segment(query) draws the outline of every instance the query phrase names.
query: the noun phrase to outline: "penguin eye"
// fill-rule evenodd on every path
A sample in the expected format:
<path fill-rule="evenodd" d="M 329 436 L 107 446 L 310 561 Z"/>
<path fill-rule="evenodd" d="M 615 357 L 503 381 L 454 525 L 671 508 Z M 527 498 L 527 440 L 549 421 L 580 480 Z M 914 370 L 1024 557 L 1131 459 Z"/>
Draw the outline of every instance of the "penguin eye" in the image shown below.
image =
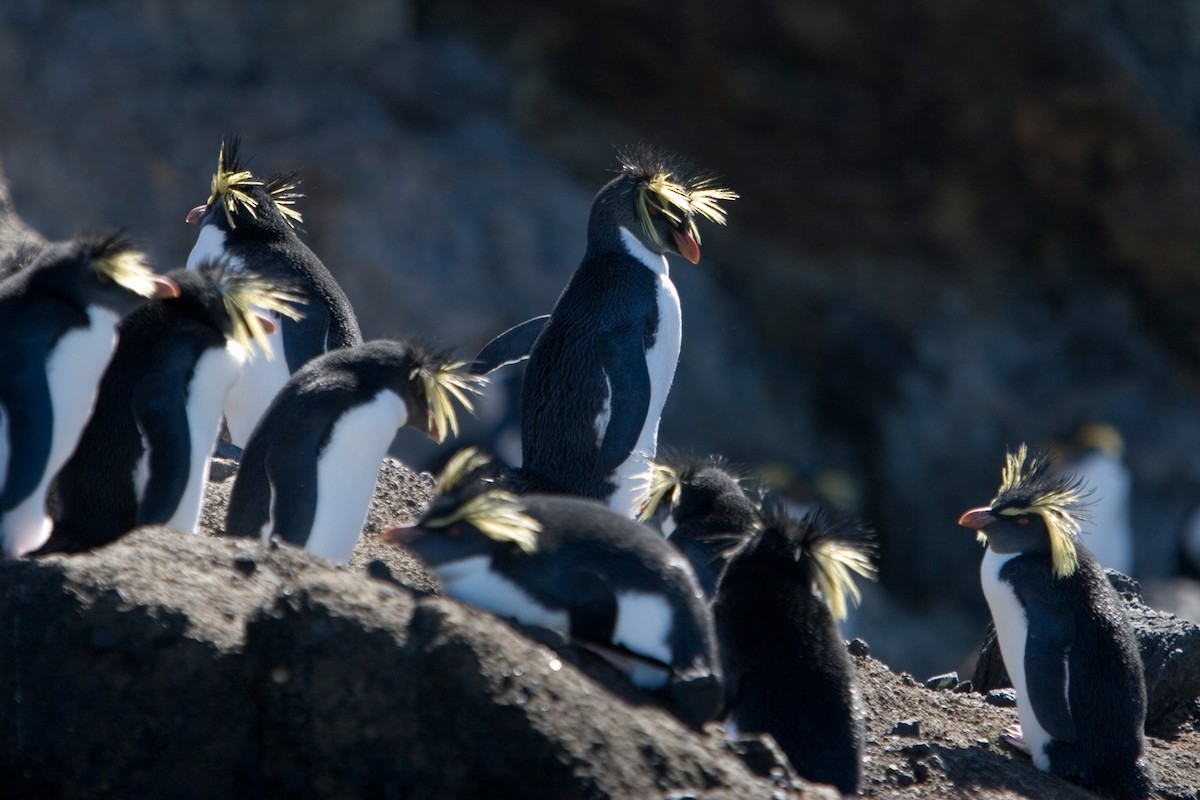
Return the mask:
<path fill-rule="evenodd" d="M 1032 522 L 1028 516 L 1020 516 L 1016 518 L 1017 524 L 1023 527 L 1027 527 Z"/>

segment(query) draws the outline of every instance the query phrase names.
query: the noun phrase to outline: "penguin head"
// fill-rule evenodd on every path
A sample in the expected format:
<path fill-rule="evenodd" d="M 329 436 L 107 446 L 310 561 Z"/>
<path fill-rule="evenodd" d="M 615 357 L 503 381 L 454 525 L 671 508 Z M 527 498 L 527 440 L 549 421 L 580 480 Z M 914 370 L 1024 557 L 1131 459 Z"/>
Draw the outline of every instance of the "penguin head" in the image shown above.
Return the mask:
<path fill-rule="evenodd" d="M 240 158 L 238 137 L 229 137 L 221 142 L 216 170 L 211 180 L 209 196 L 204 204 L 193 209 L 186 215 L 186 221 L 200 227 L 213 226 L 226 235 L 245 236 L 282 237 L 288 235 L 298 223 L 302 223 L 302 216 L 293 206 L 302 195 L 296 191 L 297 182 L 292 174 L 277 175 L 264 182 L 250 172 Z"/>
<path fill-rule="evenodd" d="M 517 496 L 499 487 L 495 481 L 496 469 L 490 459 L 473 448 L 465 448 L 454 455 L 437 478 L 434 489 L 434 498 L 427 510 L 412 527 L 391 529 L 382 535 L 385 541 L 404 545 L 436 572 L 442 567 L 477 556 L 492 556 L 517 552 L 532 553 L 537 550 L 541 524 L 525 512 L 525 507 Z"/>
<path fill-rule="evenodd" d="M 669 457 L 652 465 L 649 496 L 639 517 L 644 521 L 658 515 L 665 515 L 663 527 L 672 529 L 693 520 L 709 520 L 722 523 L 726 530 L 746 530 L 753 524 L 759 504 L 746 493 L 744 471 L 739 470 L 718 454 L 699 459 L 681 459 Z"/>
<path fill-rule="evenodd" d="M 178 296 L 179 288 L 171 279 L 157 274 L 147 265 L 145 255 L 133 245 L 131 240 L 119 233 L 86 233 L 68 242 L 46 246 L 27 267 L 32 287 L 57 296 L 82 308 L 93 304 L 106 308 L 123 317 L 150 298 L 168 298 Z"/>
<path fill-rule="evenodd" d="M 274 357 L 268 336 L 276 330 L 275 316 L 285 316 L 295 320 L 303 317 L 297 306 L 304 302 L 300 295 L 282 283 L 267 279 L 250 270 L 235 266 L 226 259 L 201 262 L 196 270 L 182 269 L 172 271 L 168 276 L 180 286 L 180 311 L 217 329 L 227 340 L 235 342 L 250 356 L 254 353 L 253 342 L 268 360 Z"/>
<path fill-rule="evenodd" d="M 698 216 L 724 225 L 726 215 L 719 202 L 738 198 L 734 192 L 713 185 L 713 178 L 696 170 L 678 157 L 654 148 L 640 146 L 619 153 L 620 175 L 601 189 L 594 200 L 589 225 L 589 249 L 619 247 L 620 231 L 625 230 L 651 252 L 659 255 L 676 254 L 695 264 L 700 260 L 700 235 L 696 222 Z"/>
<path fill-rule="evenodd" d="M 772 575 L 782 576 L 786 582 L 818 591 L 835 619 L 845 619 L 848 599 L 857 606 L 861 596 L 853 575 L 873 580 L 877 574 L 873 560 L 877 549 L 873 536 L 861 527 L 817 509 L 800 518 L 791 517 L 784 501 L 775 498 L 765 503 L 753 531 L 731 554 L 718 591 L 726 591 L 731 583 L 740 582 L 755 586 Z"/>
<path fill-rule="evenodd" d="M 1050 560 L 1055 578 L 1073 575 L 1078 563 L 1077 544 L 1080 529 L 1079 518 L 1086 495 L 1078 477 L 1055 473 L 1049 458 L 1042 454 L 1029 455 L 1026 445 L 1022 444 L 1015 453 L 1008 453 L 999 491 L 989 506 L 969 510 L 960 517 L 959 524 L 977 530 L 977 539 L 997 553 L 1045 553 Z"/>
<path fill-rule="evenodd" d="M 479 395 L 487 381 L 486 377 L 469 373 L 466 362 L 453 359 L 415 344 L 409 344 L 411 366 L 408 373 L 408 386 L 404 395 L 408 408 L 408 420 L 406 425 L 423 431 L 436 443 L 440 444 L 448 433 L 457 437 L 459 429 L 456 404 L 460 405 L 469 413 L 475 413 L 471 395 Z"/>

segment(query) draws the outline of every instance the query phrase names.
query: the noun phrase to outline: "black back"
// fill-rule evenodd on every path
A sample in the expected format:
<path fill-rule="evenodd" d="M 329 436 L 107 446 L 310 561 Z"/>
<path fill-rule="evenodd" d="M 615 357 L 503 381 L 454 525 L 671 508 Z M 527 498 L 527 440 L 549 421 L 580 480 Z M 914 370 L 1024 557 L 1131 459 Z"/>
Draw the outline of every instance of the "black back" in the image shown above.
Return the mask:
<path fill-rule="evenodd" d="M 670 514 L 676 526 L 666 539 L 687 556 L 706 595 L 711 598 L 731 552 L 740 540 L 749 535 L 758 520 L 758 505 L 747 496 L 736 476 L 718 460 L 706 460 L 677 468 L 679 477 L 678 499 Z"/>
<path fill-rule="evenodd" d="M 716 590 L 713 612 L 726 680 L 728 713 L 741 732 L 770 732 L 801 776 L 815 782 L 832 784 L 845 793 L 855 793 L 861 781 L 865 725 L 857 694 L 855 668 L 828 607 L 813 593 L 814 575 L 806 541 L 819 521 L 811 518 L 789 525 L 769 525 L 753 535 L 729 560 Z"/>

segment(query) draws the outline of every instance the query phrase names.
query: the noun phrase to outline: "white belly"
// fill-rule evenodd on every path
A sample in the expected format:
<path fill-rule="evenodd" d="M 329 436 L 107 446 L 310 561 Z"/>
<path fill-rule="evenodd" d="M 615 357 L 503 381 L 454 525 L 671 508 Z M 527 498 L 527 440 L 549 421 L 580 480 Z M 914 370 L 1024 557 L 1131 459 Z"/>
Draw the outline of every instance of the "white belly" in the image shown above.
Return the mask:
<path fill-rule="evenodd" d="M 216 262 L 225 256 L 225 246 L 226 234 L 214 224 L 206 224 L 201 227 L 198 233 L 197 239 L 187 259 L 186 268 L 193 270 L 206 261 Z"/>
<path fill-rule="evenodd" d="M 273 356 L 269 360 L 260 352 L 243 367 L 231 390 L 227 394 L 224 411 L 232 444 L 244 448 L 255 426 L 275 396 L 291 376 L 283 350 L 283 338 L 281 328 L 277 327 L 276 331 L 268 336 Z"/>
<path fill-rule="evenodd" d="M 230 342 L 226 348 L 208 350 L 197 362 L 192 380 L 186 409 L 189 428 L 190 456 L 188 483 L 172 517 L 164 524 L 179 530 L 192 533 L 197 531 L 208 472 L 208 463 L 219 433 L 225 399 L 237 379 L 246 360 L 245 351 L 235 342 Z"/>
<path fill-rule="evenodd" d="M 88 309 L 90 323 L 87 328 L 73 329 L 61 337 L 47 362 L 47 377 L 50 391 L 52 414 L 51 444 L 46 467 L 34 491 L 4 516 L 5 553 L 6 557 L 17 557 L 44 544 L 50 533 L 51 523 L 45 512 L 45 498 L 50 482 L 73 452 L 83 429 L 92 412 L 99 382 L 116 346 L 118 315 L 105 308 L 93 306 Z"/>
<path fill-rule="evenodd" d="M 981 565 L 981 584 L 993 618 L 997 639 L 1006 668 L 1013 683 L 1024 741 L 1029 746 L 1034 765 L 1044 771 L 1049 771 L 1049 760 L 1045 750 L 1051 738 L 1037 721 L 1028 695 L 1024 661 L 1028 625 L 1026 612 L 1008 583 L 999 579 L 999 571 L 1004 564 L 1019 554 L 996 554 L 988 547 Z"/>
<path fill-rule="evenodd" d="M 538 603 L 519 586 L 491 569 L 491 558 L 485 554 L 439 565 L 436 571 L 446 594 L 460 601 L 486 609 L 500 616 L 511 618 L 522 624 L 550 628 L 566 635 L 570 632 L 569 616 L 566 612 L 547 608 Z"/>
<path fill-rule="evenodd" d="M 618 488 L 608 502 L 610 508 L 628 517 L 636 517 L 649 493 L 650 477 L 650 465 L 656 455 L 657 437 L 661 415 L 671 388 L 681 349 L 682 319 L 679 296 L 669 276 L 666 259 L 650 252 L 623 228 L 622 238 L 630 252 L 647 266 L 656 276 L 656 299 L 659 317 L 658 329 L 654 344 L 646 353 L 651 386 L 651 395 L 646 417 L 636 445 L 629 459 L 617 468 L 613 478 Z"/>
<path fill-rule="evenodd" d="M 328 444 L 320 456 L 317 469 L 317 506 L 311 531 L 304 549 L 336 563 L 347 564 L 364 525 L 383 458 L 397 431 L 407 420 L 407 411 L 403 399 L 391 391 L 382 391 L 371 401 L 347 412 L 335 423 Z"/>
<path fill-rule="evenodd" d="M 629 592 L 617 595 L 618 610 L 617 620 L 613 637 L 614 644 L 623 645 L 631 651 L 654 659 L 666 664 L 673 664 L 673 654 L 668 640 L 674 624 L 673 610 L 662 595 L 648 593 Z M 669 674 L 657 669 L 648 669 L 643 672 L 635 671 L 632 677 L 635 683 L 643 688 L 659 688 L 669 678 Z"/>

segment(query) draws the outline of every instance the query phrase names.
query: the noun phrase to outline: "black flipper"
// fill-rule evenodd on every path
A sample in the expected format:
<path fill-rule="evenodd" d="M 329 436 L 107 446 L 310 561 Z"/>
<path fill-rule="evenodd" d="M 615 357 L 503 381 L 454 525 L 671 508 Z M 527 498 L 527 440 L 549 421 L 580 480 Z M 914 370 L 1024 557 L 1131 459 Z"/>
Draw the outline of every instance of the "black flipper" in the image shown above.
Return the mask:
<path fill-rule="evenodd" d="M 605 339 L 602 344 L 601 363 L 610 391 L 610 414 L 597 457 L 597 469 L 603 474 L 610 473 L 627 460 L 635 447 L 645 422 L 650 403 L 651 383 L 646 361 L 642 334 L 631 327 Z"/>
<path fill-rule="evenodd" d="M 8 476 L 0 475 L 0 513 L 16 506 L 35 490 L 46 468 L 50 453 L 52 429 L 51 411 L 52 407 L 48 380 L 44 370 L 29 365 L 17 373 L 0 378 L 0 403 L 4 408 L 7 419 L 8 441 Z"/>
<path fill-rule="evenodd" d="M 1070 742 L 1076 740 L 1077 733 L 1067 697 L 1067 658 L 1075 636 L 1074 619 L 1059 606 L 1035 597 L 1024 599 L 1030 622 L 1026 641 L 1024 663 L 1029 699 L 1038 722 L 1054 739 Z"/>
<path fill-rule="evenodd" d="M 504 366 L 517 363 L 528 358 L 534 343 L 546 325 L 551 315 L 543 315 L 519 324 L 505 331 L 492 340 L 479 352 L 469 370 L 473 374 L 488 374 Z"/>
<path fill-rule="evenodd" d="M 191 445 L 184 387 L 177 381 L 158 381 L 154 385 L 142 386 L 133 402 L 133 415 L 148 449 L 149 478 L 137 510 L 136 525 L 163 524 L 173 516 L 181 500 L 188 481 L 191 455 Z"/>
<path fill-rule="evenodd" d="M 618 609 L 618 603 L 614 592 L 599 572 L 580 569 L 571 572 L 568 576 L 572 594 L 567 603 L 572 638 L 612 646 L 612 638 L 615 631 Z"/>

